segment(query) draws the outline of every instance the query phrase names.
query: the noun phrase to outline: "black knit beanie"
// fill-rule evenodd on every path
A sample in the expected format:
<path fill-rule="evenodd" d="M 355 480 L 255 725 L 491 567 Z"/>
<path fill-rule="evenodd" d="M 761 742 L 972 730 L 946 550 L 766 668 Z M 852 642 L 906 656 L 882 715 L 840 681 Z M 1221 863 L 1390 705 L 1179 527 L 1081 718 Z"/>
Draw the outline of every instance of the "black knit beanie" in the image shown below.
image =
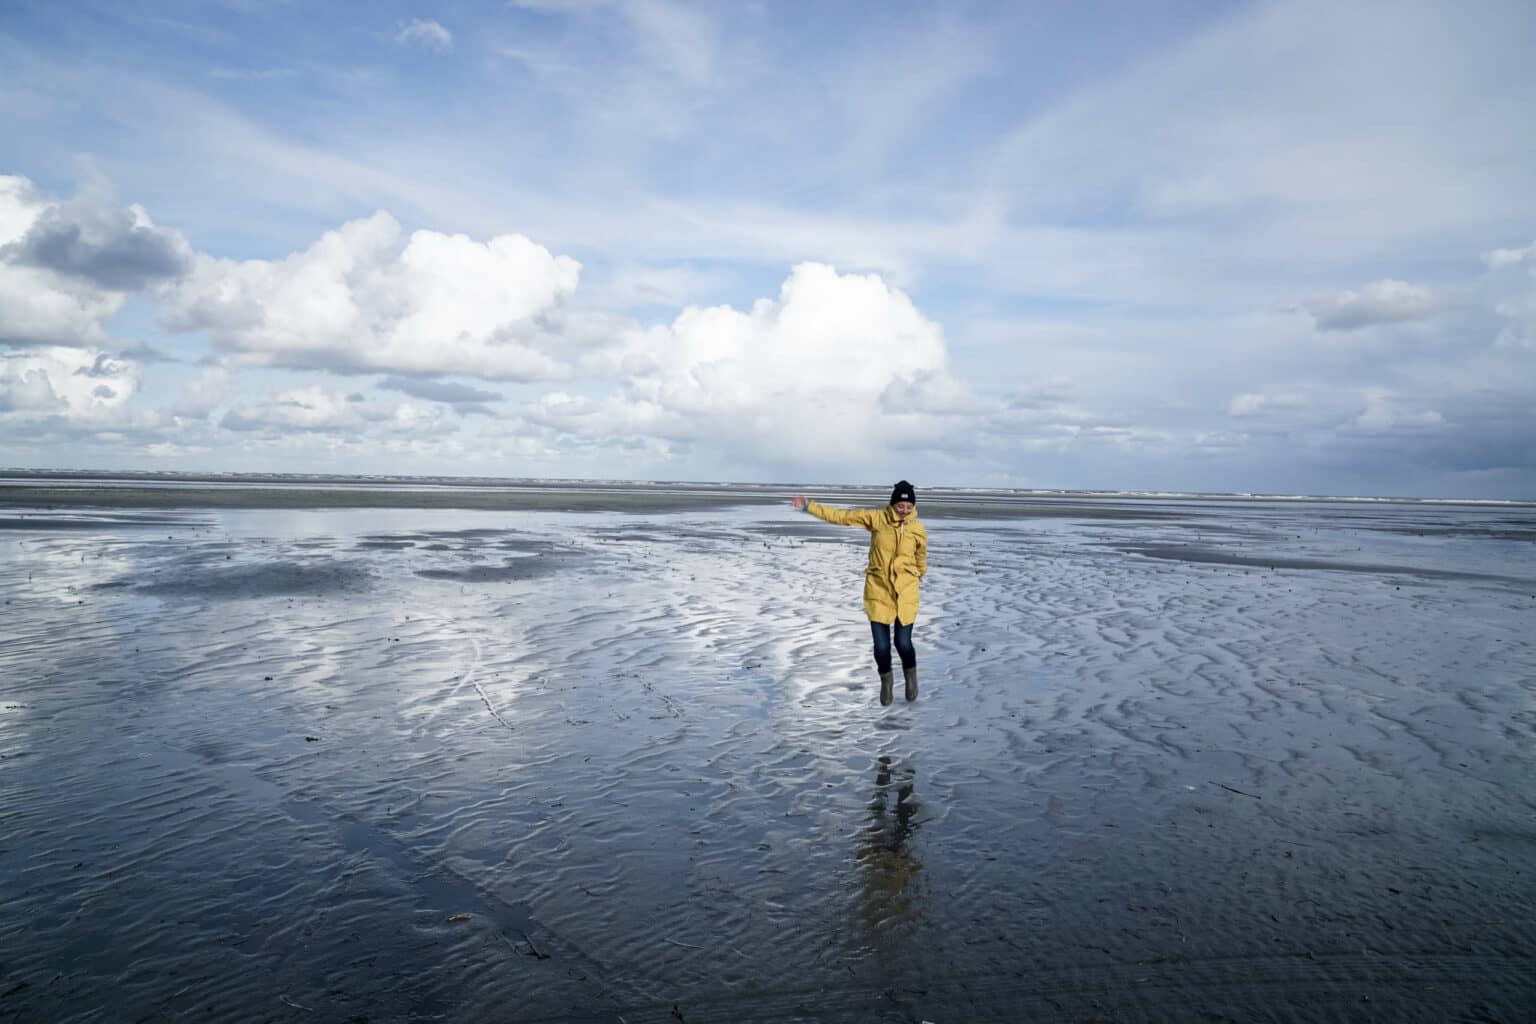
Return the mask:
<path fill-rule="evenodd" d="M 897 483 L 893 489 L 889 504 L 893 505 L 902 501 L 910 502 L 916 504 L 915 492 L 912 486 L 908 481 L 902 480 Z"/>

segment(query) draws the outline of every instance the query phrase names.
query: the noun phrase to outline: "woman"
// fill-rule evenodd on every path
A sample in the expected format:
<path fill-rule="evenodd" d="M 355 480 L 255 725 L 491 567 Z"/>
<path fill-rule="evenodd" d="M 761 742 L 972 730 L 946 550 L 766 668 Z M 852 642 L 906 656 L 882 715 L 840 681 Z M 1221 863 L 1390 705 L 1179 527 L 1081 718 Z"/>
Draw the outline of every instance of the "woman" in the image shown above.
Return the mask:
<path fill-rule="evenodd" d="M 910 636 L 919 606 L 919 581 L 926 572 L 927 541 L 924 525 L 917 521 L 915 491 L 905 479 L 895 485 L 888 505 L 882 509 L 843 509 L 827 507 L 798 495 L 792 498 L 792 506 L 833 524 L 864 527 L 872 534 L 865 577 L 864 605 L 873 633 L 874 655 L 881 681 L 880 704 L 887 705 L 893 701 L 893 675 L 891 659 L 892 625 L 894 621 L 895 645 L 903 667 L 906 701 L 916 700 L 918 686 L 916 657 Z"/>

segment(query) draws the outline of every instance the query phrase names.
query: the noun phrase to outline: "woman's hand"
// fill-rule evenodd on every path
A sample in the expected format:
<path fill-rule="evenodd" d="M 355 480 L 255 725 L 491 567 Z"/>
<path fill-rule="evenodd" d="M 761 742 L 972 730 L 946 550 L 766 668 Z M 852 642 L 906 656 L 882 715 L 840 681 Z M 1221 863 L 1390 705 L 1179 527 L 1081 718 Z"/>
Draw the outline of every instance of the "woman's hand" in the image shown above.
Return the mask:
<path fill-rule="evenodd" d="M 791 498 L 791 506 L 797 511 L 804 511 L 808 503 L 808 499 L 801 495 L 797 495 Z"/>

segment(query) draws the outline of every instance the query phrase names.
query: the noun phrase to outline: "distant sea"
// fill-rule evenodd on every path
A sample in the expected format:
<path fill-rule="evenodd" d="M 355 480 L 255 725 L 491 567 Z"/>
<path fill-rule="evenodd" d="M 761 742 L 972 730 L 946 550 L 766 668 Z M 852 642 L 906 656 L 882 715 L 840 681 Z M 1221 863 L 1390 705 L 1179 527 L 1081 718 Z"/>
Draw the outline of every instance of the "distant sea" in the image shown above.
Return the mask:
<path fill-rule="evenodd" d="M 34 496 L 38 489 L 75 495 L 97 489 L 198 491 L 202 490 L 247 491 L 250 505 L 262 507 L 262 492 L 299 490 L 354 492 L 358 506 L 370 505 L 366 492 L 413 493 L 439 496 L 431 504 L 452 507 L 454 494 L 508 495 L 551 492 L 694 496 L 710 504 L 728 496 L 749 503 L 779 499 L 803 492 L 858 501 L 884 497 L 885 487 L 845 482 L 807 483 L 492 477 L 437 475 L 398 475 L 65 470 L 14 468 L 0 470 L 0 501 L 11 500 L 10 490 Z M 919 488 L 924 504 L 1007 505 L 1045 501 L 1170 501 L 1317 502 L 1536 507 L 1536 499 L 1517 500 L 1389 495 L 1350 495 L 1114 489 L 1012 488 L 946 484 Z M 181 494 L 178 503 L 195 503 L 193 495 Z"/>

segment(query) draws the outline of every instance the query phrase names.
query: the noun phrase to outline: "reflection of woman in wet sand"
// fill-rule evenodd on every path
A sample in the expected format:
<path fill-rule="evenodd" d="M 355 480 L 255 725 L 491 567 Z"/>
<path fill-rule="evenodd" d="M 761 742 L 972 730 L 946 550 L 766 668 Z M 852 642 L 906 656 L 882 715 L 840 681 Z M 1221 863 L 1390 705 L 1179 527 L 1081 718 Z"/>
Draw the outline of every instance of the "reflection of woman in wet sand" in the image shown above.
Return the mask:
<path fill-rule="evenodd" d="M 869 822 L 861 832 L 856 849 L 856 858 L 864 870 L 862 902 L 866 929 L 874 934 L 891 921 L 911 918 L 913 914 L 914 881 L 922 866 L 907 849 L 907 843 L 917 826 L 913 820 L 918 804 L 913 797 L 915 770 L 899 764 L 895 769 L 897 791 L 894 809 L 888 807 L 893 771 L 889 756 L 880 756 L 878 764 L 875 795 L 869 806 Z"/>
<path fill-rule="evenodd" d="M 926 572 L 927 543 L 925 526 L 917 519 L 915 493 L 910 482 L 901 481 L 895 485 L 888 505 L 882 509 L 841 509 L 825 506 L 797 495 L 792 500 L 792 506 L 833 524 L 864 527 L 871 535 L 864 589 L 864 605 L 873 633 L 874 655 L 881 682 L 880 702 L 886 706 L 893 700 L 892 625 L 894 621 L 895 645 L 903 667 L 906 701 L 916 700 L 918 688 L 916 657 L 911 636 L 919 604 L 919 581 Z"/>

